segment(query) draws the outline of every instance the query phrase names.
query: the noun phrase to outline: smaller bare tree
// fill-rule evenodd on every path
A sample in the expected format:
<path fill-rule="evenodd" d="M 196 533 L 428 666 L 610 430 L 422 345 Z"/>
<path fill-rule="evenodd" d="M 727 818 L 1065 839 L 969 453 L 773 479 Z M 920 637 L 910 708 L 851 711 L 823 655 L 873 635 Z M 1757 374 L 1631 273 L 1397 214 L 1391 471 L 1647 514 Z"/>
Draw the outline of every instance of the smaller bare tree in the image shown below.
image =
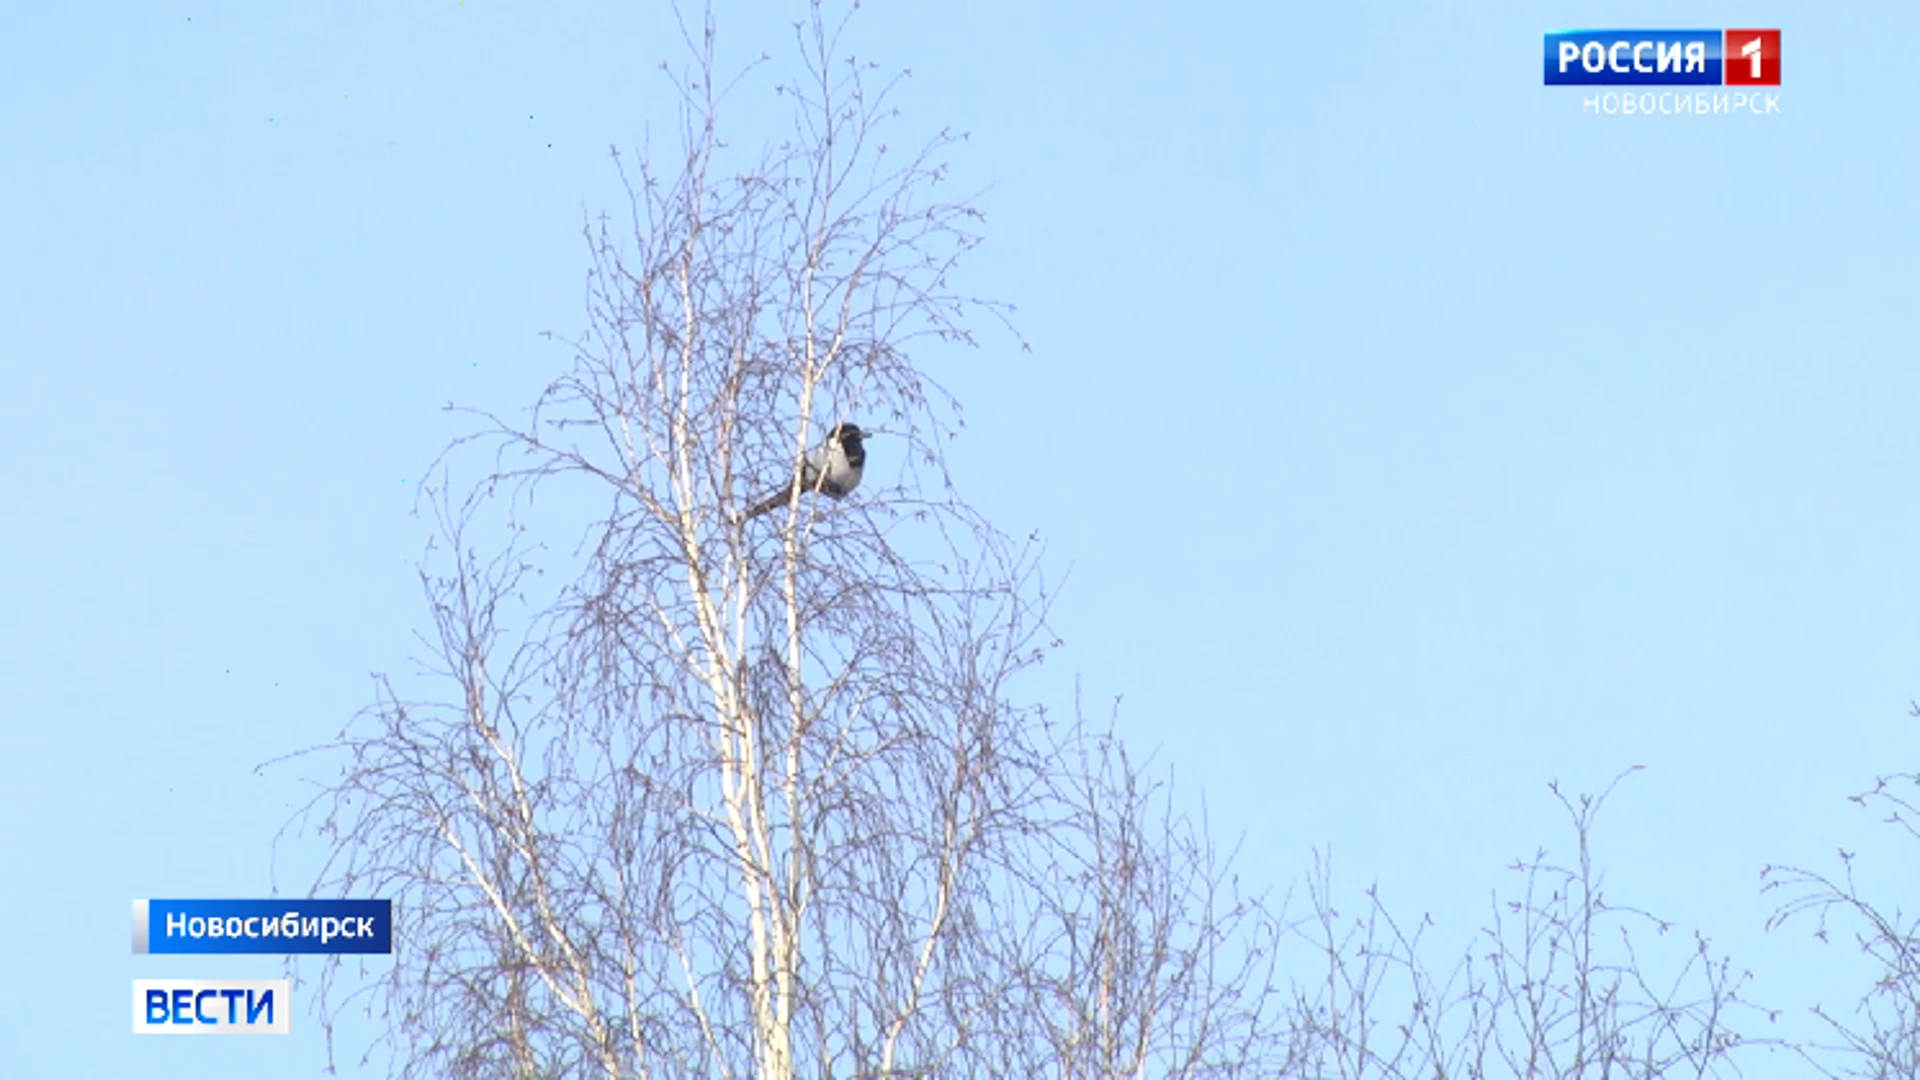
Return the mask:
<path fill-rule="evenodd" d="M 1644 933 L 1667 936 L 1672 925 L 1641 909 L 1607 900 L 1591 843 L 1599 811 L 1621 777 L 1597 795 L 1568 798 L 1556 783 L 1549 787 L 1570 823 L 1576 857 L 1570 866 L 1551 860 L 1544 849 L 1509 866 L 1519 879 L 1514 891 L 1496 895 L 1491 921 L 1464 957 L 1440 970 L 1428 965 L 1423 940 L 1434 923 L 1393 917 L 1375 887 L 1367 890 L 1360 914 L 1344 918 L 1334 903 L 1329 862 L 1319 860 L 1310 887 L 1310 916 L 1290 927 L 1295 940 L 1318 953 L 1321 978 L 1296 987 L 1293 1015 L 1308 1064 L 1303 1075 L 1392 1080 L 1570 1080 L 1605 1077 L 1626 1080 L 1737 1075 L 1739 1053 L 1758 1044 L 1742 1034 L 1735 1021 L 1762 1013 L 1739 995 L 1746 979 L 1698 933 L 1671 970 L 1657 978 L 1651 969 L 1658 960 L 1641 949 Z"/>
<path fill-rule="evenodd" d="M 1920 1079 L 1920 917 L 1870 898 L 1855 879 L 1856 854 L 1841 848 L 1836 875 L 1792 866 L 1770 866 L 1763 871 L 1764 890 L 1782 897 L 1768 924 L 1769 929 L 1810 920 L 1815 938 L 1826 943 L 1838 931 L 1880 969 L 1872 985 L 1861 995 L 1850 1017 L 1817 1005 L 1811 1009 L 1832 1040 L 1801 1047 L 1802 1056 L 1825 1076 L 1887 1080 Z M 1879 778 L 1872 789 L 1849 797 L 1855 804 L 1883 815 L 1882 820 L 1913 839 L 1920 839 L 1920 774 L 1904 773 Z"/>

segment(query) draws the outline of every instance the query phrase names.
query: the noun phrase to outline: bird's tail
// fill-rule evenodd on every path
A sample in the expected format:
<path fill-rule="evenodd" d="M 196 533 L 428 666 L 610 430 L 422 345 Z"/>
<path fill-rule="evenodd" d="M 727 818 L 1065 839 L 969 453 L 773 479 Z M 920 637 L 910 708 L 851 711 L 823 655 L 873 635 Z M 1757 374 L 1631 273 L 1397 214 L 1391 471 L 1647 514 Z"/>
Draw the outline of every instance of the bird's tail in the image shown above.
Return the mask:
<path fill-rule="evenodd" d="M 791 502 L 793 498 L 793 492 L 791 488 L 783 488 L 770 495 L 746 511 L 741 517 L 740 521 L 747 521 L 763 515 Z"/>

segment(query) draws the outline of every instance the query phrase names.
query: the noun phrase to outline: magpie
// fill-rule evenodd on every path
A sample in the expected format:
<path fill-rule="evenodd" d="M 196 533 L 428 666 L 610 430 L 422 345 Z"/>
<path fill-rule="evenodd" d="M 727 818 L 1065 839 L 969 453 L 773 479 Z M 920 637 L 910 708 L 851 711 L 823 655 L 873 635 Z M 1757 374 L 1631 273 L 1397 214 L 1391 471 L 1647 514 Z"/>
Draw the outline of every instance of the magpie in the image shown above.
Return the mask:
<path fill-rule="evenodd" d="M 833 428 L 823 443 L 808 452 L 802 464 L 798 485 L 776 492 L 757 504 L 745 514 L 743 520 L 754 518 L 789 503 L 803 491 L 816 491 L 835 499 L 843 498 L 857 487 L 862 477 L 866 457 L 862 440 L 868 434 L 852 422 L 843 422 Z"/>

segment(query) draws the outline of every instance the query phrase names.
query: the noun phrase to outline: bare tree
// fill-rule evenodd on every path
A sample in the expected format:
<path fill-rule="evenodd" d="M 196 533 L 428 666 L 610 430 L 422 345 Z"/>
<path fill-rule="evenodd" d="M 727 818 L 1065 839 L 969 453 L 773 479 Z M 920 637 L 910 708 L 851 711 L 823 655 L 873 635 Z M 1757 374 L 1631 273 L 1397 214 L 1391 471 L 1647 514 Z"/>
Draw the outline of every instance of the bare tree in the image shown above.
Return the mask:
<path fill-rule="evenodd" d="M 1236 895 L 1223 863 L 1104 735 L 1019 702 L 1012 681 L 1051 645 L 1035 547 L 1000 535 L 958 498 L 942 463 L 959 411 L 913 360 L 925 342 L 971 343 L 979 320 L 1005 325 L 1005 309 L 956 291 L 949 274 L 978 240 L 975 207 L 939 198 L 952 134 L 906 153 L 884 143 L 897 81 L 841 55 L 844 23 L 815 4 L 797 31 L 800 76 L 782 88 L 794 126 L 756 157 L 740 158 L 723 140 L 712 14 L 687 32 L 677 153 L 625 167 L 632 231 L 591 223 L 587 332 L 566 342 L 573 360 L 520 421 L 479 412 L 476 432 L 449 449 L 426 496 L 440 529 L 421 573 L 433 625 L 418 679 L 379 682 L 376 700 L 328 752 L 346 759 L 306 816 L 334 846 L 317 891 L 395 897 L 400 918 L 391 972 L 355 991 L 331 964 L 320 975 L 329 1018 L 358 1001 L 376 1015 L 401 1076 L 783 1077 L 1269 1075 L 1279 1018 L 1259 936 L 1273 925 L 1257 902 Z M 870 430 L 869 480 L 854 499 L 830 500 L 806 489 L 808 453 L 841 423 Z M 450 478 L 479 449 L 486 476 L 465 489 Z"/>
<path fill-rule="evenodd" d="M 1289 934 L 1316 958 L 1321 977 L 1296 983 L 1291 1037 L 1306 1076 L 1396 1080 L 1617 1078 L 1621 1080 L 1738 1075 L 1743 1052 L 1772 1045 L 1741 1033 L 1743 1025 L 1765 1012 L 1740 997 L 1746 979 L 1699 934 L 1661 972 L 1658 956 L 1643 954 L 1644 934 L 1665 937 L 1672 925 L 1639 908 L 1609 902 L 1592 851 L 1593 827 L 1618 778 L 1598 796 L 1567 797 L 1555 783 L 1551 789 L 1572 828 L 1576 858 L 1571 866 L 1552 861 L 1544 849 L 1511 865 L 1518 888 L 1495 894 L 1491 921 L 1459 960 L 1437 968 L 1427 961 L 1424 938 L 1433 921 L 1397 919 L 1371 887 L 1357 916 L 1342 916 L 1334 900 L 1330 864 L 1321 860 L 1310 883 L 1309 917 L 1290 925 Z"/>
<path fill-rule="evenodd" d="M 1840 871 L 1833 875 L 1792 866 L 1772 866 L 1763 871 L 1764 889 L 1782 898 L 1769 922 L 1769 929 L 1811 919 L 1815 938 L 1829 943 L 1835 928 L 1879 969 L 1872 985 L 1863 993 L 1851 1015 L 1836 1013 L 1816 1004 L 1812 1011 L 1834 1041 L 1801 1047 L 1802 1056 L 1825 1076 L 1904 1080 L 1920 1077 L 1920 918 L 1872 898 L 1855 880 L 1856 853 L 1839 849 Z M 1882 776 L 1871 790 L 1849 797 L 1857 805 L 1883 814 L 1882 820 L 1913 838 L 1920 838 L 1919 773 Z"/>

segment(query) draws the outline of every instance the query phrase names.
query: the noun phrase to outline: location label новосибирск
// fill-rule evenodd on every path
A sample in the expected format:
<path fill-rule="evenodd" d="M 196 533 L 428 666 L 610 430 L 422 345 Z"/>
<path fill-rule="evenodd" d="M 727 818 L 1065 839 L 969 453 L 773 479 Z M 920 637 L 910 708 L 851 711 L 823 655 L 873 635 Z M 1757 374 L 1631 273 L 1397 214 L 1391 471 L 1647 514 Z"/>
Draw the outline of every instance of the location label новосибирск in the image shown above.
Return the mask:
<path fill-rule="evenodd" d="M 137 954 L 384 954 L 392 952 L 392 905 L 390 900 L 262 899 L 203 900 L 147 899 L 133 901 L 133 951 Z"/>

